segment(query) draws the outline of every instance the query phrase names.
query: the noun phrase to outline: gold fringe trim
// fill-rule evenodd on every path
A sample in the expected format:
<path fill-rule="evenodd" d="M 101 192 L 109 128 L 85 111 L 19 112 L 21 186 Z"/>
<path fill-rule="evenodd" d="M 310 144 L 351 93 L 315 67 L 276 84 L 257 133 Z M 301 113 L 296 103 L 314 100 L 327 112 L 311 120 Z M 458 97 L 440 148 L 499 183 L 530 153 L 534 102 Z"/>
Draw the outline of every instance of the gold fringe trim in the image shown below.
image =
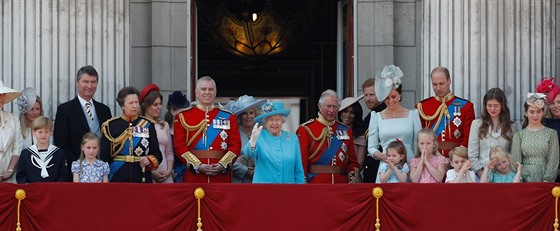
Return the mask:
<path fill-rule="evenodd" d="M 320 141 L 319 146 L 318 144 L 317 149 L 312 152 L 308 159 L 313 159 L 318 153 L 321 149 L 322 145 L 323 146 L 327 136 L 328 127 L 323 128 L 323 129 L 320 135 L 317 137 L 314 136 L 312 131 L 306 126 L 304 126 L 305 129 L 310 136 L 313 140 L 312 144 L 311 144 L 310 148 L 312 148 L 317 141 Z"/>
<path fill-rule="evenodd" d="M 376 231 L 380 231 L 380 227 L 381 225 L 379 221 L 380 221 L 379 216 L 379 200 L 383 195 L 383 191 L 381 187 L 375 187 L 372 192 L 373 195 L 376 199 L 376 224 L 375 222 Z"/>
<path fill-rule="evenodd" d="M 198 214 L 197 225 L 198 228 L 197 231 L 202 231 L 202 222 L 200 210 L 201 210 L 200 200 L 205 196 L 205 193 L 203 189 L 199 187 L 195 189 L 194 194 L 194 195 L 197 200 L 198 207 L 197 210 Z"/>
<path fill-rule="evenodd" d="M 26 192 L 22 189 L 17 189 L 15 193 L 15 197 L 18 201 L 17 212 L 17 224 L 16 231 L 20 231 L 22 230 L 20 220 L 20 213 L 21 201 L 26 198 Z"/>
<path fill-rule="evenodd" d="M 183 114 L 181 113 L 177 115 L 179 115 L 179 120 L 182 126 L 186 131 L 187 133 L 185 137 L 186 139 L 187 146 L 190 146 L 194 139 L 198 137 L 198 135 L 204 131 L 206 131 L 205 130 L 207 126 L 207 121 L 206 119 L 202 119 L 200 123 L 196 125 L 192 126 L 187 124 L 187 122 L 186 122 Z M 188 133 L 196 130 L 196 132 L 192 137 L 189 141 L 188 139 L 189 135 Z"/>
<path fill-rule="evenodd" d="M 560 188 L 559 186 L 555 186 L 552 190 L 552 194 L 555 198 L 555 221 L 553 225 L 554 229 L 554 231 L 558 231 L 559 224 L 558 221 L 558 198 L 560 195 Z"/>

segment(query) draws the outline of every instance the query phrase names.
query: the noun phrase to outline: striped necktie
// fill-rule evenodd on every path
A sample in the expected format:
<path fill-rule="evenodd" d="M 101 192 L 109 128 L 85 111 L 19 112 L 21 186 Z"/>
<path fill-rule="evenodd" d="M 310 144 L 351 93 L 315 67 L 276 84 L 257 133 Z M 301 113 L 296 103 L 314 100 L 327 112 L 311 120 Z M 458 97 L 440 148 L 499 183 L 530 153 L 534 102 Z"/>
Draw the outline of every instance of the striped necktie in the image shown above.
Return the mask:
<path fill-rule="evenodd" d="M 94 118 L 92 113 L 90 109 L 91 104 L 90 102 L 86 102 L 86 111 L 92 121 L 94 121 Z"/>

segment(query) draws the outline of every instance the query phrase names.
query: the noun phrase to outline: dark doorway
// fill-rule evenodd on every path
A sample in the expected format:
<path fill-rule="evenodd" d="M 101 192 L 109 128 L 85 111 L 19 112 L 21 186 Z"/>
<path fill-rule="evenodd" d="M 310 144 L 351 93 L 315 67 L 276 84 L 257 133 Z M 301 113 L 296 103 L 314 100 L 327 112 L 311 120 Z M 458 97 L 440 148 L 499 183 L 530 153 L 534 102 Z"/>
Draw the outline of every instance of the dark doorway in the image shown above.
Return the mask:
<path fill-rule="evenodd" d="M 301 122 L 316 116 L 318 99 L 321 92 L 327 89 L 336 90 L 336 68 L 337 0 L 241 0 L 237 1 L 219 0 L 200 0 L 196 2 L 198 21 L 198 76 L 210 75 L 216 80 L 218 87 L 218 97 L 236 98 L 245 94 L 257 97 L 291 97 L 301 99 L 300 118 Z M 236 55 L 224 48 L 223 43 L 216 35 L 217 31 L 215 26 L 224 15 L 222 7 L 226 7 L 235 14 L 243 16 L 243 8 L 257 11 L 263 7 L 263 2 L 270 5 L 281 17 L 300 17 L 296 20 L 292 18 L 282 19 L 298 23 L 287 26 L 294 30 L 288 47 L 281 52 L 270 56 L 249 57 Z"/>

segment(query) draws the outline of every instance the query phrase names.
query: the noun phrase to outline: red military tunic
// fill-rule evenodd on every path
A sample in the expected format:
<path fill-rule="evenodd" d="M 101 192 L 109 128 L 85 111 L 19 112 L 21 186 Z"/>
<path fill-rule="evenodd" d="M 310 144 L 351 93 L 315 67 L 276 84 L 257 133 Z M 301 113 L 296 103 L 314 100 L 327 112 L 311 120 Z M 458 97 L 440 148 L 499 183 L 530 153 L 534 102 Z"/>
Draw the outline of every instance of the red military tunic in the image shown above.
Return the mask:
<path fill-rule="evenodd" d="M 445 104 L 442 104 L 442 99 L 436 96 L 425 99 L 416 105 L 420 116 L 421 123 L 423 128 L 432 128 L 438 137 L 439 149 L 440 153 L 447 157 L 449 150 L 456 146 L 461 145 L 468 148 L 468 143 L 471 124 L 475 117 L 473 104 L 468 100 L 455 96 L 451 93 L 444 97 Z"/>
<path fill-rule="evenodd" d="M 175 153 L 179 158 L 190 170 L 185 171 L 184 176 L 184 182 L 195 183 L 200 183 L 221 182 L 225 183 L 230 182 L 232 178 L 229 166 L 232 165 L 241 149 L 241 141 L 236 116 L 230 112 L 211 106 L 210 106 L 207 113 L 202 105 L 197 105 L 180 112 L 174 119 L 174 145 Z M 217 163 L 222 164 L 226 170 L 225 174 L 220 174 L 213 176 L 207 176 L 203 174 L 199 174 L 196 170 L 201 164 L 215 164 Z"/>
<path fill-rule="evenodd" d="M 359 166 L 355 152 L 352 131 L 346 126 L 336 121 L 328 122 L 319 114 L 318 118 L 310 120 L 298 127 L 297 132 L 300 144 L 304 172 L 309 183 L 348 183 L 348 174 L 359 171 Z"/>

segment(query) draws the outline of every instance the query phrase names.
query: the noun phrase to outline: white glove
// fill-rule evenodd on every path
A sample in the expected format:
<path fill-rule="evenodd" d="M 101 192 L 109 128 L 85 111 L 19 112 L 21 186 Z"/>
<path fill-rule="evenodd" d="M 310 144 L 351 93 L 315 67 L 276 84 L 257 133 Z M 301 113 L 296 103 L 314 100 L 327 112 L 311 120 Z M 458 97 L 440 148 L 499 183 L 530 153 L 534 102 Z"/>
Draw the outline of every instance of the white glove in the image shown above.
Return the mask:
<path fill-rule="evenodd" d="M 259 124 L 257 123 L 253 126 L 252 133 L 249 142 L 251 146 L 251 148 L 255 148 L 256 146 L 257 139 L 260 134 L 262 130 L 263 126 L 259 126 Z"/>

